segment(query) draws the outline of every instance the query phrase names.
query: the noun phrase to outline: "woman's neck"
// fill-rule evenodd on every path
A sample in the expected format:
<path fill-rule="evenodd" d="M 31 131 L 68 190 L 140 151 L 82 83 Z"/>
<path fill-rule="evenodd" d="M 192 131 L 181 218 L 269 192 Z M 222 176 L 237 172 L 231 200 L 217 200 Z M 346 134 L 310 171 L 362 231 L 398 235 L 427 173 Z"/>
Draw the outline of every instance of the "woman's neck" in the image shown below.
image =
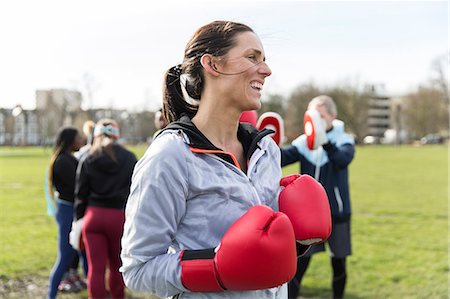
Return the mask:
<path fill-rule="evenodd" d="M 211 105 L 212 101 L 206 101 L 201 104 L 197 113 L 192 120 L 192 121 L 196 126 L 215 146 L 224 150 L 235 146 L 236 142 L 238 142 L 237 135 L 240 113 L 237 111 L 228 107 L 221 107 L 219 103 L 216 105 Z"/>

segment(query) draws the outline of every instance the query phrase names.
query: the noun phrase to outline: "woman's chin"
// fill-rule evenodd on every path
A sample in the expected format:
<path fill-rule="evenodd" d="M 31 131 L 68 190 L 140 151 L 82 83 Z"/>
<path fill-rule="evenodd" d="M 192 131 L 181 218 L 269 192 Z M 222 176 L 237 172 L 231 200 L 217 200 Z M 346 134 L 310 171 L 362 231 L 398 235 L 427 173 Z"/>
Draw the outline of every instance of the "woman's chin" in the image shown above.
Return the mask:
<path fill-rule="evenodd" d="M 254 100 L 252 101 L 250 106 L 251 106 L 248 110 L 259 110 L 261 107 L 262 106 L 260 98 L 256 99 L 258 100 Z"/>

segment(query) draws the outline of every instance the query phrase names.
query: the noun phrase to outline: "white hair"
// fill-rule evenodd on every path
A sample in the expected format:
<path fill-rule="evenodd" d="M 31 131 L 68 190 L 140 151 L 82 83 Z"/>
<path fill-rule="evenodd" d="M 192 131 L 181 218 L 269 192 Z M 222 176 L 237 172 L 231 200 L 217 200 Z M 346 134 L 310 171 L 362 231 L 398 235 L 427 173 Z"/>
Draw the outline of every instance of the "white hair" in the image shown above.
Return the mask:
<path fill-rule="evenodd" d="M 337 116 L 337 108 L 335 103 L 331 97 L 326 95 L 319 95 L 311 100 L 308 105 L 308 109 L 309 109 L 324 105 L 329 113 L 332 115 Z"/>

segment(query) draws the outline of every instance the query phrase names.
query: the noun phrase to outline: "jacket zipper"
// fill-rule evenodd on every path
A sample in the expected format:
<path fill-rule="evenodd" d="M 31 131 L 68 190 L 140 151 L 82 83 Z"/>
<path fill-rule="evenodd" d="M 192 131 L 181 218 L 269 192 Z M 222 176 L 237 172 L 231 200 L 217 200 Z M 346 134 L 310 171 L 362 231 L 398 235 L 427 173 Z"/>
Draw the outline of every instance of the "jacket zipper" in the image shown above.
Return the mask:
<path fill-rule="evenodd" d="M 343 213 L 343 202 L 341 197 L 340 194 L 339 190 L 337 186 L 335 186 L 334 189 L 335 197 L 338 205 L 338 209 L 339 213 Z"/>
<path fill-rule="evenodd" d="M 213 154 L 213 155 L 213 157 L 218 159 L 224 162 L 229 163 L 229 162 L 223 160 L 216 156 L 214 156 L 216 154 L 224 154 L 230 156 L 234 163 L 233 164 L 238 170 L 239 173 L 246 177 L 246 178 L 251 185 L 252 187 L 252 191 L 254 194 L 257 200 L 257 204 L 262 204 L 262 202 L 257 193 L 249 176 L 243 172 L 239 165 L 239 164 L 233 154 L 228 152 L 217 150 L 209 150 L 201 149 L 190 147 L 190 150 L 195 153 L 206 154 Z M 263 155 L 265 151 L 264 150 L 260 150 L 256 156 L 254 156 L 252 160 L 254 161 L 251 165 L 252 170 L 254 166 L 255 165 L 257 160 Z M 250 173 L 250 166 L 247 172 Z"/>
<path fill-rule="evenodd" d="M 265 151 L 265 150 L 260 149 L 258 152 L 254 153 L 252 159 L 249 160 L 247 173 L 248 175 L 246 176 L 250 176 L 249 175 L 255 166 L 257 161 L 264 155 Z M 253 163 L 250 163 L 251 162 Z"/>

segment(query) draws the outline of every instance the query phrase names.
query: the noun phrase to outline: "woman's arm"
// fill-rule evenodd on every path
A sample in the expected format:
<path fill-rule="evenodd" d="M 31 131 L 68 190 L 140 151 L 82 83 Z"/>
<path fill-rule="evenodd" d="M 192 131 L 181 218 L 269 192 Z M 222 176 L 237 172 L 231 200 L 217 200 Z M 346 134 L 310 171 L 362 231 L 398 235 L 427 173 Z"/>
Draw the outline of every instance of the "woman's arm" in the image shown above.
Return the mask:
<path fill-rule="evenodd" d="M 155 144 L 138 163 L 135 168 L 126 209 L 126 219 L 122 241 L 122 249 L 121 256 L 123 264 L 121 268 L 125 283 L 129 289 L 141 292 L 149 292 L 161 297 L 167 297 L 186 291 L 181 282 L 180 252 L 168 253 L 168 249 L 172 245 L 175 238 L 178 226 L 185 212 L 186 206 L 188 173 L 185 161 L 179 151 L 179 143 L 171 146 L 162 146 L 162 150 Z"/>
<path fill-rule="evenodd" d="M 88 174 L 87 165 L 86 161 L 80 161 L 81 165 L 78 165 L 75 183 L 75 189 L 74 212 L 74 216 L 75 220 L 81 219 L 84 216 L 87 205 L 87 201 L 89 194 Z"/>
<path fill-rule="evenodd" d="M 338 167 L 343 168 L 347 167 L 353 159 L 354 157 L 355 149 L 353 144 L 351 143 L 347 143 L 340 145 L 339 146 L 333 143 L 328 143 L 323 145 L 324 150 L 327 152 L 328 157 L 330 161 L 338 166 Z"/>

